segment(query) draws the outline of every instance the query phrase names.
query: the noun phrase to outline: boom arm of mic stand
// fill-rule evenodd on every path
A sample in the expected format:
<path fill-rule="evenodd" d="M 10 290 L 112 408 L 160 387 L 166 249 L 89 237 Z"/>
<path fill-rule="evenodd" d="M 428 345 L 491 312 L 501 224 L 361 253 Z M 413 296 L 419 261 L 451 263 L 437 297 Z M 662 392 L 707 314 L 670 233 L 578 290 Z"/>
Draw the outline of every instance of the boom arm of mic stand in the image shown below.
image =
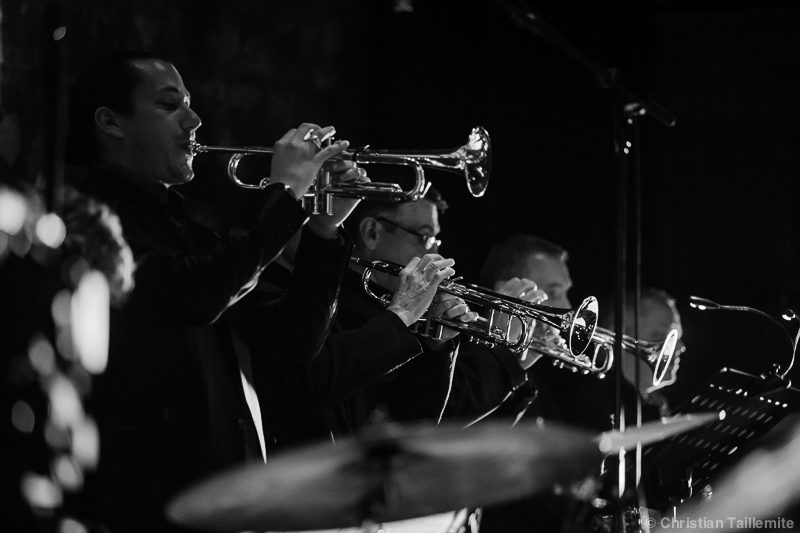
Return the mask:
<path fill-rule="evenodd" d="M 785 370 L 781 374 L 781 369 L 777 368 L 774 373 L 782 380 L 784 380 L 794 365 L 797 348 L 800 341 L 800 328 L 794 339 L 786 330 L 783 324 L 772 316 L 758 309 L 746 306 L 739 306 L 723 305 L 709 299 L 696 296 L 690 296 L 690 307 L 701 311 L 710 310 L 734 311 L 752 313 L 766 319 L 774 324 L 786 335 L 790 346 L 791 354 L 790 362 Z M 797 320 L 800 322 L 800 318 L 791 310 L 787 310 L 781 317 L 788 321 Z"/>
<path fill-rule="evenodd" d="M 626 102 L 626 111 L 640 115 L 649 115 L 665 126 L 672 127 L 676 124 L 676 116 L 655 101 L 640 96 L 621 80 L 617 69 L 609 69 L 605 68 L 580 50 L 562 36 L 537 14 L 517 0 L 496 0 L 494 1 L 510 13 L 512 20 L 516 25 L 543 39 L 570 57 L 593 74 L 604 89 L 615 90 L 621 94 Z"/>

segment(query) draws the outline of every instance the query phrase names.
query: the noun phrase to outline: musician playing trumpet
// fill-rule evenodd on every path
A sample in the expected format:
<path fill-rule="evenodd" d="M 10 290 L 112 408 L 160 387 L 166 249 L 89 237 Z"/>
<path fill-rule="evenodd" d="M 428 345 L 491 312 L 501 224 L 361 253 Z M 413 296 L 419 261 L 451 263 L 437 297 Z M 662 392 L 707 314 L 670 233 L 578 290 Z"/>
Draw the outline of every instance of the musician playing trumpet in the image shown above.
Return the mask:
<path fill-rule="evenodd" d="M 530 348 L 515 352 L 501 346 L 487 347 L 476 342 L 463 345 L 459 355 L 459 363 L 446 413 L 448 417 L 476 419 L 490 415 L 516 417 L 522 416 L 537 396 L 536 387 L 528 371 L 542 356 Z M 494 246 L 488 253 L 480 274 L 480 284 L 501 294 L 533 303 L 544 303 L 549 306 L 567 309 L 571 307 L 567 294 L 572 284 L 566 265 L 566 252 L 544 240 L 513 237 Z M 528 321 L 529 336 L 537 336 L 555 344 L 563 342 L 556 330 L 540 322 Z M 510 338 L 514 339 L 523 334 L 519 318 L 510 319 Z M 508 317 L 501 317 L 497 324 L 502 330 Z"/>
<path fill-rule="evenodd" d="M 386 294 L 389 302 L 386 308 L 364 292 L 360 268 L 354 265 L 345 273 L 335 322 L 317 357 L 311 363 L 283 366 L 272 371 L 277 380 L 271 390 L 291 399 L 263 415 L 268 439 L 278 448 L 301 441 L 352 434 L 369 423 L 386 419 L 439 419 L 449 393 L 456 350 L 456 331 L 444 330 L 440 339 L 435 340 L 418 336 L 414 325 L 426 312 L 466 322 L 476 317 L 461 300 L 436 293 L 439 285 L 454 274 L 454 261 L 438 254 L 439 213 L 447 206 L 435 189 L 430 189 L 425 197 L 416 201 L 395 203 L 363 200 L 347 222 L 355 241 L 353 255 L 370 260 L 386 260 L 407 265 L 398 276 L 374 276 L 374 290 Z M 287 289 L 288 274 L 296 262 L 293 247 L 289 245 L 277 262 L 264 272 L 260 289 L 279 294 Z M 335 198 L 334 206 L 347 200 Z"/>
<path fill-rule="evenodd" d="M 269 187 L 258 193 L 261 204 L 253 219 L 223 237 L 186 216 L 177 187 L 194 179 L 192 141 L 202 121 L 190 104 L 190 95 L 178 71 L 168 60 L 146 53 L 125 53 L 106 58 L 85 73 L 73 88 L 69 151 L 79 187 L 115 209 L 136 261 L 135 286 L 123 308 L 112 312 L 108 366 L 94 387 L 102 449 L 94 508 L 103 513 L 100 519 L 113 531 L 172 531 L 163 514 L 164 505 L 179 490 L 216 470 L 247 460 L 264 460 L 264 442 L 258 430 L 261 423 L 254 371 L 258 365 L 239 349 L 228 312 L 254 285 L 255 280 L 297 231 L 303 232 L 293 284 L 304 288 L 280 302 L 274 321 L 261 324 L 261 335 L 274 341 L 254 356 L 312 360 L 329 329 L 341 277 L 350 260 L 350 243 L 328 219 L 310 221 L 297 200 L 309 189 L 322 165 L 348 147 L 346 140 L 324 146 L 318 141 L 333 129 L 308 123 L 288 131 L 276 144 Z M 351 165 L 338 168 L 342 180 L 353 180 L 361 177 Z M 303 335 L 284 343 L 282 334 L 301 323 Z"/>
<path fill-rule="evenodd" d="M 600 380 L 597 376 L 571 372 L 567 369 L 557 368 L 546 358 L 538 358 L 532 367 L 521 361 L 527 370 L 526 377 L 536 384 L 520 388 L 516 395 L 507 400 L 500 412 L 513 417 L 522 415 L 521 409 L 527 408 L 525 419 L 540 418 L 558 423 L 567 423 L 598 431 L 610 430 L 613 424 L 615 397 L 613 375 Z M 544 238 L 531 235 L 515 235 L 494 245 L 487 256 L 481 271 L 481 283 L 498 288 L 520 288 L 521 280 L 528 280 L 546 293 L 548 305 L 567 308 L 571 306 L 569 292 L 573 284 L 568 263 L 569 255 L 563 247 Z M 481 531 L 512 533 L 532 530 L 557 531 L 571 518 L 572 502 L 562 497 L 543 496 L 516 503 L 507 504 L 484 510 Z M 672 328 L 680 328 L 680 318 L 672 300 L 662 291 L 644 289 L 641 310 L 640 337 L 650 340 L 663 340 Z M 645 402 L 645 419 L 658 418 L 667 407 L 662 397 L 653 387 L 653 373 L 643 364 L 638 390 Z M 623 356 L 623 398 L 628 407 L 628 424 L 635 424 L 635 411 L 629 407 L 635 402 L 636 390 L 633 369 L 636 355 L 626 352 Z M 599 313 L 603 326 L 613 327 L 613 313 Z M 632 335 L 632 305 L 627 305 L 627 334 Z M 671 368 L 664 385 L 674 382 L 676 366 Z M 679 344 L 674 355 L 679 356 L 683 345 Z"/>

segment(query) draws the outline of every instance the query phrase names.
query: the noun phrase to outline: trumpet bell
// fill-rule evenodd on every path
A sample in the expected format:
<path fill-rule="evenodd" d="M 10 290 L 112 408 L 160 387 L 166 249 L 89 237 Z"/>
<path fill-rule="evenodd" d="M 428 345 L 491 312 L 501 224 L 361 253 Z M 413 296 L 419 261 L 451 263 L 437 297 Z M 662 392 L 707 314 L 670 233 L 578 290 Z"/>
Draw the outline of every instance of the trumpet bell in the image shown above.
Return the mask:
<path fill-rule="evenodd" d="M 652 387 L 659 388 L 672 384 L 675 378 L 676 364 L 684 348 L 679 348 L 680 333 L 678 329 L 672 328 L 663 341 L 654 341 L 637 339 L 623 334 L 622 343 L 623 350 L 640 360 L 649 370 L 652 374 Z M 615 348 L 615 335 L 613 331 L 599 327 L 595 330 L 592 342 L 596 344 L 594 353 L 605 352 L 613 355 Z"/>
<path fill-rule="evenodd" d="M 491 167 L 492 158 L 490 138 L 488 132 L 482 127 L 479 126 L 472 129 L 467 144 L 462 147 L 463 153 L 464 169 L 467 187 L 471 195 L 475 197 L 482 197 L 487 189 Z"/>
<path fill-rule="evenodd" d="M 679 338 L 679 334 L 677 329 L 672 329 L 665 340 L 653 367 L 653 386 L 660 386 L 663 382 L 668 373 L 671 373 L 673 366 L 673 360 Z"/>
<path fill-rule="evenodd" d="M 411 166 L 417 171 L 418 182 L 414 189 L 405 193 L 397 200 L 415 200 L 421 197 L 427 189 L 427 183 L 424 176 L 423 168 L 463 174 L 469 193 L 474 197 L 483 197 L 488 186 L 491 171 L 492 155 L 490 136 L 486 129 L 477 125 L 471 131 L 465 144 L 457 148 L 436 150 L 407 151 L 374 149 L 366 147 L 353 152 L 345 152 L 344 156 L 349 156 L 352 161 L 358 164 L 395 164 Z"/>
<path fill-rule="evenodd" d="M 571 353 L 576 356 L 584 353 L 591 343 L 597 323 L 599 308 L 597 298 L 590 296 L 585 299 L 575 312 L 575 316 L 570 326 L 568 334 L 568 346 Z"/>

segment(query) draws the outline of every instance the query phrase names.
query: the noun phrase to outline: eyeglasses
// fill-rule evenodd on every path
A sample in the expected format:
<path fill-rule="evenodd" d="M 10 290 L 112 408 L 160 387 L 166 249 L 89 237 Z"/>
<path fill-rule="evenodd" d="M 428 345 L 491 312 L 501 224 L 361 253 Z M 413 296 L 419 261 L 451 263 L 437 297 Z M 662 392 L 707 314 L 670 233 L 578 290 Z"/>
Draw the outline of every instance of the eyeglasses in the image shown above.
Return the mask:
<path fill-rule="evenodd" d="M 427 235 L 405 227 L 389 219 L 380 216 L 374 218 L 377 220 L 386 223 L 417 237 L 422 245 L 423 245 L 425 250 L 429 250 L 436 246 L 437 247 L 441 245 L 442 240 L 433 235 Z"/>

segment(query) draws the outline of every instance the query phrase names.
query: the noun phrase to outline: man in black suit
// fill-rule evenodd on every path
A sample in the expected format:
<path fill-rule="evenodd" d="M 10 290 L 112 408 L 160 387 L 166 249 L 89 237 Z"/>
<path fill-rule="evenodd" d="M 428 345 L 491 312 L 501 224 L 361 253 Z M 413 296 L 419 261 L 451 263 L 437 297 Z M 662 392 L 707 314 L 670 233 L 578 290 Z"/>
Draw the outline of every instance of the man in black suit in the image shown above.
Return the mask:
<path fill-rule="evenodd" d="M 527 414 L 527 419 L 538 417 L 550 421 L 578 426 L 598 432 L 612 429 L 615 399 L 613 374 L 601 380 L 597 376 L 571 372 L 554 366 L 555 359 L 538 355 L 532 349 L 527 361 L 539 363 L 528 368 L 529 378 L 535 381 L 537 395 Z M 512 280 L 517 277 L 535 282 L 547 296 L 545 303 L 554 307 L 567 309 L 572 307 L 569 297 L 572 281 L 567 262 L 569 255 L 563 247 L 546 239 L 531 235 L 515 235 L 493 246 L 484 263 L 481 275 L 482 283 L 499 289 L 513 286 Z M 573 523 L 578 504 L 569 498 L 546 495 L 495 507 L 485 510 L 481 529 L 489 532 L 498 531 L 563 531 L 567 527 L 581 528 L 589 525 Z M 672 327 L 680 329 L 680 318 L 671 299 L 661 291 L 646 288 L 643 292 L 640 334 L 644 339 L 655 341 L 663 340 Z M 658 418 L 661 398 L 652 385 L 652 373 L 646 370 L 642 374 L 639 391 L 645 400 L 645 418 Z M 623 401 L 627 406 L 629 426 L 633 417 L 636 391 L 631 370 L 634 355 L 626 352 L 623 356 Z M 601 314 L 600 319 L 607 328 L 613 324 L 613 316 Z M 669 373 L 670 380 L 665 380 L 664 385 L 674 382 L 674 373 Z M 626 312 L 631 313 L 633 308 L 630 301 Z M 629 315 L 627 322 L 629 327 L 633 322 Z"/>
<path fill-rule="evenodd" d="M 367 260 L 386 260 L 407 266 L 397 277 L 374 273 L 373 290 L 387 295 L 389 304 L 385 306 L 364 292 L 360 267 L 352 265 L 345 275 L 336 319 L 321 351 L 311 363 L 283 360 L 270 373 L 277 381 L 271 388 L 272 392 L 287 391 L 291 400 L 264 412 L 265 427 L 270 443 L 280 447 L 315 439 L 351 435 L 372 421 L 425 419 L 438 422 L 449 393 L 457 345 L 451 340 L 457 332 L 447 331 L 439 342 L 416 335 L 414 326 L 425 311 L 467 321 L 475 318 L 462 301 L 435 294 L 439 283 L 454 273 L 453 261 L 438 255 L 439 213 L 445 205 L 435 189 L 417 202 L 362 202 L 350 219 L 350 232 L 356 240 L 354 255 Z M 291 288 L 290 274 L 298 263 L 297 251 L 292 243 L 265 272 L 258 290 L 277 298 Z M 412 280 L 421 273 L 431 279 L 424 287 Z"/>
<path fill-rule="evenodd" d="M 310 186 L 322 164 L 348 147 L 345 140 L 322 147 L 318 141 L 333 129 L 306 123 L 286 133 L 275 145 L 270 184 L 262 193 L 262 208 L 249 223 L 222 237 L 186 217 L 175 187 L 193 179 L 191 147 L 200 119 L 190 106 L 190 95 L 173 64 L 150 54 L 131 53 L 112 56 L 88 71 L 74 87 L 71 114 L 71 159 L 83 167 L 76 180 L 84 190 L 109 204 L 118 214 L 137 263 L 134 288 L 124 306 L 112 315 L 109 361 L 106 373 L 97 380 L 94 398 L 101 432 L 102 457 L 97 478 L 97 507 L 111 531 L 167 531 L 175 529 L 164 519 L 163 506 L 177 491 L 213 471 L 247 460 L 263 460 L 265 451 L 257 390 L 266 383 L 257 373 L 262 358 L 314 358 L 328 330 L 338 290 L 350 253 L 350 244 L 327 217 L 309 218 L 298 202 Z M 263 337 L 271 340 L 260 353 L 235 352 L 228 309 L 254 286 L 259 274 L 302 227 L 302 236 L 294 278 L 297 289 L 262 330 Z M 333 168 L 344 181 L 362 177 L 350 164 L 338 163 Z M 302 324 L 303 336 L 290 339 L 278 333 Z"/>

